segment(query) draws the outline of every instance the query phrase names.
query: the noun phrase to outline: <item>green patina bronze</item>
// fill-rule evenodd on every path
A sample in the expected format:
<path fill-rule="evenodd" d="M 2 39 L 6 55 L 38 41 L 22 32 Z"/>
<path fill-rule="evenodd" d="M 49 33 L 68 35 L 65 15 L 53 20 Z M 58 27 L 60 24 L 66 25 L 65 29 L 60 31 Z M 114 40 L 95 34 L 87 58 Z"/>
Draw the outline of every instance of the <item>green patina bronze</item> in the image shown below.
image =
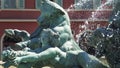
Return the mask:
<path fill-rule="evenodd" d="M 15 46 L 18 50 L 16 51 L 10 48 L 4 51 L 3 52 L 3 59 L 5 62 L 4 67 L 7 68 L 11 65 L 15 65 L 18 68 L 32 68 L 30 67 L 37 68 L 41 68 L 44 66 L 52 66 L 55 68 L 107 68 L 107 66 L 105 65 L 95 57 L 91 55 L 88 54 L 79 48 L 79 46 L 78 46 L 73 38 L 71 30 L 69 17 L 66 11 L 61 7 L 55 3 L 48 0 L 41 0 L 40 3 L 40 9 L 42 13 L 41 14 L 37 21 L 39 26 L 31 35 L 28 40 L 16 43 Z M 11 32 L 7 32 L 8 34 Z"/>

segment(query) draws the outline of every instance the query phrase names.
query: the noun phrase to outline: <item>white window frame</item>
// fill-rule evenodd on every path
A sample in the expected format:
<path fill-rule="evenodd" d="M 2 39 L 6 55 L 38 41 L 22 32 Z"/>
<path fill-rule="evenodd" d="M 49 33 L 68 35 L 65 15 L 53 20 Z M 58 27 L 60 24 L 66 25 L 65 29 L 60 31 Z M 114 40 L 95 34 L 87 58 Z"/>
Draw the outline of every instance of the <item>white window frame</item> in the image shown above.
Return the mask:
<path fill-rule="evenodd" d="M 0 9 L 20 9 L 24 9 L 25 7 L 25 0 L 23 0 L 23 7 L 21 8 L 20 5 L 20 0 L 15 0 L 19 2 L 15 5 L 18 5 L 17 8 L 5 8 L 4 5 L 4 1 L 6 0 L 1 0 L 1 8 Z"/>

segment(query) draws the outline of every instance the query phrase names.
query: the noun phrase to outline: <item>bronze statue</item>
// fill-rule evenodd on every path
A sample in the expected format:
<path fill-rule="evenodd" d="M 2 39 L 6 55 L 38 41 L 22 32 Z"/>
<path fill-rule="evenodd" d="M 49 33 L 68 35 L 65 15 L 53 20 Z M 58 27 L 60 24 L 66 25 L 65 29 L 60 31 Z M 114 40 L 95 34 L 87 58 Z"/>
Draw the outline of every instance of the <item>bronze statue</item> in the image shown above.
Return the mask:
<path fill-rule="evenodd" d="M 29 39 L 28 40 L 16 43 L 15 46 L 15 47 L 20 50 L 16 51 L 15 51 L 11 49 L 10 49 L 3 51 L 3 58 L 6 63 L 5 63 L 4 67 L 8 68 L 11 64 L 16 66 L 18 68 L 29 68 L 33 67 L 34 68 L 40 68 L 47 65 L 48 66 L 52 66 L 56 68 L 81 68 L 79 67 L 86 68 L 107 68 L 107 66 L 105 65 L 95 57 L 90 55 L 79 48 L 79 47 L 75 41 L 72 35 L 70 24 L 69 16 L 68 15 L 66 11 L 61 7 L 55 3 L 49 0 L 41 0 L 40 3 L 40 9 L 42 13 L 38 19 L 38 21 L 39 27 L 31 34 Z M 22 50 L 26 48 L 29 50 Z"/>

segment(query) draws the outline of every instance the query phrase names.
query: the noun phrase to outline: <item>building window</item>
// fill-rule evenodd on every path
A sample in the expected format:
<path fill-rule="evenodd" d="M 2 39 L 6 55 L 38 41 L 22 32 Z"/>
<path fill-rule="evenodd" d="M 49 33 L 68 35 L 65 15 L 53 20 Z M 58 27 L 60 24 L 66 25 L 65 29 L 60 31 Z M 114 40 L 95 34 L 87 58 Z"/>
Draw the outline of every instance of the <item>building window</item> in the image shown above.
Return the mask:
<path fill-rule="evenodd" d="M 100 8 L 100 6 L 102 3 L 102 1 L 100 0 L 93 0 L 93 9 L 97 9 L 99 6 Z"/>
<path fill-rule="evenodd" d="M 1 7 L 1 0 L 0 1 L 0 9 Z"/>
<path fill-rule="evenodd" d="M 1 4 L 0 3 L 1 7 L 0 8 L 3 9 L 23 9 L 24 7 L 24 0 L 0 0 Z"/>
<path fill-rule="evenodd" d="M 74 8 L 77 9 L 99 9 L 97 8 L 104 9 L 112 9 L 114 4 L 113 2 L 111 5 L 110 1 L 112 0 L 75 0 Z"/>
<path fill-rule="evenodd" d="M 61 6 L 63 5 L 63 0 L 49 0 L 55 2 Z M 39 9 L 40 4 L 40 0 L 36 0 L 36 9 Z"/>
<path fill-rule="evenodd" d="M 74 8 L 77 9 L 92 9 L 93 7 L 93 0 L 75 0 Z"/>

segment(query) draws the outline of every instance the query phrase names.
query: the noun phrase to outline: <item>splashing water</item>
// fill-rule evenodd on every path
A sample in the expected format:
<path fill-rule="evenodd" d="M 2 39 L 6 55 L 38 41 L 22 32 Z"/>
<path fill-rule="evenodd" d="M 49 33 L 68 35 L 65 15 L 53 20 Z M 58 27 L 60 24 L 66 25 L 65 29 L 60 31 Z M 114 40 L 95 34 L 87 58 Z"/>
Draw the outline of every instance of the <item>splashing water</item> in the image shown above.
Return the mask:
<path fill-rule="evenodd" d="M 89 24 L 87 20 L 86 20 L 84 25 L 79 27 L 84 28 L 84 30 L 90 29 L 89 28 Z"/>
<path fill-rule="evenodd" d="M 71 5 L 67 10 L 68 13 L 70 10 L 75 8 L 76 7 L 81 6 L 85 6 L 83 5 L 90 1 L 91 0 L 80 0 L 76 3 Z"/>
<path fill-rule="evenodd" d="M 89 21 L 93 21 L 94 22 L 96 20 L 100 20 L 100 18 L 99 18 L 101 15 L 101 11 L 108 8 L 109 7 L 105 7 L 105 6 L 109 6 L 113 4 L 114 2 L 113 1 L 115 0 L 107 0 L 107 1 L 99 6 L 95 9 L 93 10 L 95 11 L 91 12 L 91 14 L 88 19 L 85 20 L 83 25 L 79 25 L 79 29 L 83 29 L 81 30 L 79 30 L 78 34 L 76 34 L 75 38 L 76 36 L 76 41 L 79 42 L 79 40 L 80 36 L 83 32 L 88 31 L 95 28 L 96 26 L 96 24 L 90 24 Z M 80 0 L 74 4 L 71 5 L 67 10 L 67 12 L 71 12 L 71 9 L 73 14 L 74 14 L 74 11 L 72 10 L 74 10 L 78 7 L 79 8 L 80 7 L 81 9 L 81 5 L 83 8 L 83 6 L 88 5 L 88 3 L 92 0 Z M 119 14 L 119 12 L 118 12 L 115 14 L 116 18 Z M 97 24 L 97 28 L 101 27 L 100 26 L 100 24 Z M 103 14 L 105 14 L 104 11 Z M 85 7 L 84 9 L 86 9 Z M 103 17 L 103 19 L 104 19 L 104 18 Z"/>
<path fill-rule="evenodd" d="M 120 11 L 118 11 L 115 15 L 117 18 L 120 13 Z"/>
<path fill-rule="evenodd" d="M 107 2 L 106 2 L 103 4 L 102 4 L 98 7 L 97 8 L 94 12 L 92 12 L 91 18 L 88 18 L 93 20 L 93 21 L 99 18 L 95 17 L 101 14 L 98 12 L 104 9 L 107 9 L 103 7 L 109 5 L 111 5 L 115 2 L 112 2 L 115 0 L 107 0 Z"/>
<path fill-rule="evenodd" d="M 104 9 L 106 9 L 104 6 L 112 5 L 114 2 L 113 1 L 115 0 L 108 0 L 103 4 L 100 5 L 100 7 L 99 5 L 95 11 L 91 12 L 91 16 L 87 19 L 84 21 L 84 25 L 80 25 L 79 28 L 81 29 L 85 29 L 83 31 L 89 30 L 89 28 L 94 28 L 95 24 L 91 24 L 93 25 L 89 24 L 89 20 L 93 21 L 94 22 L 96 20 L 100 20 L 96 17 L 101 16 L 101 14 L 102 13 L 98 12 Z M 72 10 L 76 7 L 78 7 L 87 5 L 90 0 L 80 0 L 76 3 L 71 5 L 67 10 L 67 12 L 71 11 L 72 8 Z M 100 26 L 100 24 L 98 24 L 97 27 L 98 29 Z M 77 34 L 76 37 L 79 37 L 79 34 Z M 81 31 L 80 29 L 79 33 L 83 32 Z M 118 15 L 117 13 L 116 16 Z M 73 10 L 72 12 L 74 12 Z"/>
<path fill-rule="evenodd" d="M 120 28 L 114 31 L 110 29 L 105 30 L 107 29 L 105 28 L 106 29 L 102 29 L 101 28 L 100 33 L 94 32 L 97 34 L 93 35 L 93 37 L 90 42 L 92 43 L 96 43 L 94 44 L 97 45 L 97 53 L 98 57 L 100 57 L 104 55 L 104 56 L 109 59 L 107 59 L 109 64 L 110 64 L 110 67 L 113 68 L 117 67 L 117 63 L 118 64 L 118 68 L 120 68 L 119 63 L 120 63 L 119 59 L 120 60 L 119 56 L 120 57 L 119 53 L 120 55 Z M 84 28 L 83 32 L 84 31 L 85 31 L 90 28 L 88 20 L 90 19 L 95 20 L 100 18 L 96 17 L 97 16 L 101 14 L 100 12 L 105 9 L 107 9 L 107 7 L 105 7 L 114 3 L 113 1 L 117 1 L 115 0 L 107 0 L 107 2 L 106 2 L 103 4 L 102 4 L 98 7 L 97 8 L 95 11 L 91 12 L 91 17 L 87 19 L 84 21 L 84 25 L 80 26 L 82 25 L 79 25 L 79 28 Z M 117 19 L 120 20 L 120 8 L 118 9 L 119 6 L 118 6 L 116 11 L 113 15 L 112 17 L 115 22 Z M 71 11 L 69 10 L 74 7 L 83 5 L 83 3 L 86 3 L 84 2 L 82 3 L 83 2 L 78 2 L 78 3 L 70 6 L 67 11 Z M 80 34 L 78 34 L 76 35 L 77 39 L 77 42 L 79 42 Z M 78 4 L 80 3 L 82 4 Z M 120 4 L 119 2 L 118 4 Z M 102 34 L 101 32 L 102 30 Z M 94 42 L 91 42 L 92 41 Z"/>

